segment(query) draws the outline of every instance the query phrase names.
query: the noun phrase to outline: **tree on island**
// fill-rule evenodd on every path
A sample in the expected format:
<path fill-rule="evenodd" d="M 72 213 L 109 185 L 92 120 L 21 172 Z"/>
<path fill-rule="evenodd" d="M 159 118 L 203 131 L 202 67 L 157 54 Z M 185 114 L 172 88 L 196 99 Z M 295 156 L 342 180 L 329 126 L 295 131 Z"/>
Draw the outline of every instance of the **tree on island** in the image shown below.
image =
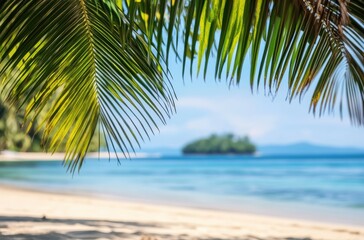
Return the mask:
<path fill-rule="evenodd" d="M 182 150 L 183 154 L 254 154 L 256 150 L 256 146 L 250 142 L 249 136 L 241 137 L 237 137 L 232 134 L 218 135 L 213 134 L 209 137 L 197 140 L 190 143 L 184 146 Z"/>
<path fill-rule="evenodd" d="M 306 0 L 256 0 L 252 1 L 208 0 L 195 1 L 189 0 L 144 1 L 124 0 L 1 0 L 0 8 L 0 80 L 5 87 L 1 92 L 7 102 L 18 109 L 24 108 L 25 125 L 34 124 L 40 115 L 45 115 L 43 137 L 46 149 L 51 152 L 57 151 L 66 140 L 66 161 L 72 170 L 81 166 L 95 133 L 102 132 L 108 147 L 127 153 L 154 132 L 160 122 L 165 123 L 165 119 L 175 111 L 175 94 L 170 82 L 171 76 L 168 66 L 173 64 L 171 52 L 181 64 L 183 73 L 201 72 L 205 78 L 208 71 L 214 72 L 216 80 L 226 77 L 232 85 L 239 84 L 241 80 L 250 80 L 252 89 L 264 85 L 268 92 L 274 94 L 283 85 L 288 86 L 288 100 L 303 96 L 311 85 L 314 89 L 311 101 L 311 110 L 320 114 L 334 111 L 339 104 L 340 113 L 347 105 L 348 115 L 355 125 L 364 125 L 364 46 L 363 42 L 364 26 L 363 1 L 357 0 L 324 1 Z M 45 106 L 59 91 L 54 103 L 49 110 Z M 250 73 L 243 72 L 243 63 L 250 65 Z M 241 78 L 249 75 L 249 79 Z"/>

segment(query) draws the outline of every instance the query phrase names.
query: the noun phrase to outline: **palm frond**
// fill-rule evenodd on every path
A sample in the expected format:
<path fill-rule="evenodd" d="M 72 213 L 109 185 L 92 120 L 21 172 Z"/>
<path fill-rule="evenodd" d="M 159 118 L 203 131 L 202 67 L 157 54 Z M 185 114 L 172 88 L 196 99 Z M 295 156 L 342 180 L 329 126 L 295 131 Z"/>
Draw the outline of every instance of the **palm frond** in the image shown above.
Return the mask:
<path fill-rule="evenodd" d="M 364 2 L 360 0 L 257 0 L 253 1 L 227 0 L 155 0 L 151 1 L 121 0 L 75 0 L 55 1 L 21 0 L 15 1 L 5 0 L 0 2 L 0 78 L 5 86 L 3 93 L 13 102 L 21 96 L 24 100 L 18 105 L 27 105 L 26 118 L 31 120 L 39 116 L 48 100 L 56 96 L 57 102 L 47 113 L 43 121 L 47 125 L 45 134 L 46 148 L 55 152 L 62 141 L 67 140 L 67 156 L 71 169 L 80 167 L 93 134 L 98 127 L 105 134 L 107 145 L 126 152 L 156 128 L 158 119 L 162 122 L 174 109 L 174 94 L 168 79 L 169 58 L 172 51 L 182 62 L 183 74 L 203 71 L 204 77 L 213 67 L 215 79 L 227 78 L 231 83 L 239 84 L 243 80 L 249 80 L 252 88 L 263 86 L 274 95 L 283 84 L 287 84 L 289 99 L 303 97 L 309 88 L 313 88 L 311 107 L 314 113 L 333 112 L 338 105 L 341 113 L 346 109 L 353 124 L 364 125 L 364 14 Z M 251 69 L 245 73 L 244 63 L 249 63 Z"/>
<path fill-rule="evenodd" d="M 318 110 L 320 114 L 326 111 L 332 112 L 338 104 L 341 112 L 346 101 L 349 116 L 354 124 L 364 125 L 364 94 L 363 90 L 364 78 L 364 60 L 363 56 L 364 48 L 364 18 L 362 12 L 364 8 L 364 2 L 360 0 L 347 1 L 343 0 L 295 0 L 291 1 L 269 0 L 242 1 L 214 0 L 176 0 L 174 1 L 134 1 L 126 11 L 138 25 L 140 29 L 147 30 L 147 39 L 151 39 L 162 52 L 168 60 L 169 49 L 173 42 L 183 39 L 183 49 L 182 60 L 184 72 L 189 60 L 190 74 L 196 67 L 198 73 L 202 67 L 205 78 L 210 64 L 215 68 L 215 78 L 220 79 L 226 77 L 233 83 L 239 83 L 241 79 L 250 80 L 252 88 L 257 87 L 262 83 L 273 95 L 280 87 L 283 80 L 288 84 L 290 101 L 297 96 L 302 97 L 311 85 L 314 89 L 311 105 L 314 112 Z M 250 72 L 243 72 L 244 63 L 250 63 Z M 213 63 L 211 57 L 212 53 L 216 56 Z"/>
<path fill-rule="evenodd" d="M 146 41 L 127 19 L 114 1 L 90 0 L 40 1 L 36 0 L 2 1 L 0 16 L 0 77 L 5 87 L 3 93 L 9 101 L 14 103 L 22 95 L 22 100 L 17 107 L 27 105 L 26 118 L 31 126 L 32 119 L 37 118 L 44 109 L 45 104 L 56 95 L 56 103 L 47 111 L 43 120 L 46 127 L 44 135 L 45 148 L 53 152 L 66 140 L 66 162 L 72 171 L 81 167 L 89 145 L 94 134 L 98 128 L 105 134 L 107 145 L 126 154 L 134 149 L 134 144 L 139 144 L 139 140 L 149 136 L 157 126 L 156 118 L 163 122 L 174 110 L 174 93 L 168 81 L 168 77 L 163 70 L 163 61 L 157 61 Z"/>

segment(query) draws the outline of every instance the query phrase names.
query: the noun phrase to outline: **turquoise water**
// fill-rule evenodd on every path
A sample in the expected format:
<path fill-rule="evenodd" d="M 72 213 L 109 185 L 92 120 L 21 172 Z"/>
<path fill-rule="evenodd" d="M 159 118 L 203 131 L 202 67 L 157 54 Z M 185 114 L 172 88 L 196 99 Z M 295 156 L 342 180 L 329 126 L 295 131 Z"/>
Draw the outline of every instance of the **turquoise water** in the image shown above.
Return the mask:
<path fill-rule="evenodd" d="M 304 215 L 309 211 L 314 212 L 318 209 L 325 209 L 329 216 L 333 209 L 339 209 L 343 218 L 354 219 L 356 223 L 364 223 L 364 155 L 347 155 L 345 156 L 263 156 L 258 157 L 236 156 L 184 156 L 144 158 L 128 160 L 121 160 L 120 164 L 115 160 L 86 160 L 81 172 L 72 176 L 60 162 L 52 161 L 41 161 L 0 163 L 0 183 L 51 191 L 96 195 L 115 198 L 133 199 L 141 201 L 236 211 L 265 212 L 269 207 L 271 213 L 280 215 L 288 205 L 292 211 L 301 211 L 300 215 Z"/>

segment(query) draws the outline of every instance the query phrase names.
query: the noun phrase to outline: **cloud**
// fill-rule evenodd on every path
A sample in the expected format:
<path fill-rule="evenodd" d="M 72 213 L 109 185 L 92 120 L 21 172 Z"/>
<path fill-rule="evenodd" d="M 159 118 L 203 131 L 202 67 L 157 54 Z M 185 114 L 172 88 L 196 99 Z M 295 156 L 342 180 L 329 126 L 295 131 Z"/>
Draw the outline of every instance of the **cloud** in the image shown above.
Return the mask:
<path fill-rule="evenodd" d="M 194 97 L 187 97 L 181 98 L 177 104 L 177 109 L 181 112 L 188 112 L 195 109 L 195 114 L 182 123 L 180 127 L 180 131 L 191 131 L 202 134 L 230 132 L 240 135 L 248 135 L 254 138 L 263 137 L 268 134 L 274 127 L 276 122 L 276 118 L 268 113 L 263 115 L 250 99 L 247 99 L 243 102 L 237 102 L 235 96 L 229 96 L 231 97 L 220 99 L 222 98 L 217 99 Z"/>
<path fill-rule="evenodd" d="M 158 129 L 160 129 L 160 134 L 164 134 L 168 135 L 179 134 L 180 132 L 180 127 L 175 125 L 167 124 L 168 125 L 164 125 Z"/>
<path fill-rule="evenodd" d="M 200 133 L 211 133 L 213 129 L 217 128 L 216 127 L 216 125 L 212 120 L 212 118 L 204 117 L 206 118 L 199 118 L 190 120 L 185 123 L 185 129 L 188 130 Z"/>
<path fill-rule="evenodd" d="M 231 93 L 226 95 L 218 94 L 211 96 L 187 96 L 181 97 L 177 103 L 177 113 L 168 121 L 166 126 L 161 126 L 161 133 L 157 134 L 153 137 L 154 141 L 148 145 L 155 146 L 171 146 L 178 147 L 194 139 L 214 133 L 218 134 L 231 132 L 237 135 L 249 135 L 256 144 L 281 144 L 304 141 L 329 145 L 339 146 L 343 145 L 362 146 L 363 129 L 356 129 L 350 125 L 347 120 L 343 122 L 337 117 L 327 116 L 320 118 L 315 118 L 307 113 L 307 107 L 296 103 L 289 104 L 288 102 L 280 101 L 270 102 L 267 98 L 256 96 L 246 96 L 240 93 Z"/>

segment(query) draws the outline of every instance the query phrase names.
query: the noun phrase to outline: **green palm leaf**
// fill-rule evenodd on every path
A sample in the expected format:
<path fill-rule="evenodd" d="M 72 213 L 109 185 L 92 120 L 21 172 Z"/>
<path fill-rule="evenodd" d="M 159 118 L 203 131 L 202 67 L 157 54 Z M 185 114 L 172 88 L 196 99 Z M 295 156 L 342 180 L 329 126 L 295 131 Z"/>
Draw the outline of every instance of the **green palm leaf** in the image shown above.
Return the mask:
<path fill-rule="evenodd" d="M 55 152 L 66 138 L 67 163 L 72 171 L 81 166 L 93 135 L 98 128 L 105 134 L 107 145 L 126 154 L 133 149 L 134 143 L 139 144 L 139 140 L 150 134 L 157 126 L 156 118 L 165 123 L 165 119 L 174 109 L 174 94 L 162 69 L 161 62 L 157 62 L 148 45 L 140 34 L 128 21 L 114 2 L 88 0 L 48 1 L 2 1 L 0 17 L 0 32 L 1 54 L 0 77 L 5 87 L 3 91 L 9 101 L 15 103 L 19 96 L 24 96 L 24 100 L 17 106 L 27 105 L 26 119 L 31 120 L 37 118 L 44 109 L 45 103 L 56 95 L 55 104 L 47 111 L 43 120 L 46 126 L 44 137 L 46 149 Z"/>
<path fill-rule="evenodd" d="M 217 79 L 227 78 L 229 82 L 238 84 L 243 80 L 250 81 L 252 89 L 262 85 L 273 95 L 283 84 L 287 84 L 289 99 L 303 97 L 312 86 L 311 109 L 320 114 L 334 111 L 338 105 L 341 114 L 346 109 L 353 124 L 364 125 L 364 14 L 364 1 L 360 0 L 257 0 L 253 1 L 237 0 L 155 0 L 151 1 L 119 0 L 11 1 L 0 1 L 0 76 L 6 87 L 3 91 L 9 100 L 14 102 L 21 94 L 25 99 L 21 104 L 28 104 L 27 119 L 36 118 L 50 98 L 57 96 L 57 102 L 43 119 L 48 128 L 44 137 L 50 150 L 55 151 L 61 142 L 67 139 L 68 155 L 72 169 L 81 165 L 91 138 L 98 125 L 105 134 L 108 145 L 126 152 L 156 127 L 155 119 L 163 120 L 174 108 L 174 94 L 168 81 L 169 54 L 173 51 L 182 62 L 183 73 L 189 66 L 189 74 L 202 70 L 205 77 L 212 67 Z M 250 64 L 250 71 L 245 73 L 244 63 Z"/>
<path fill-rule="evenodd" d="M 234 1 L 208 0 L 201 1 L 193 0 L 176 0 L 174 1 L 153 1 L 153 5 L 146 1 L 133 2 L 133 8 L 128 9 L 128 16 L 133 16 L 134 21 L 138 23 L 140 29 L 148 28 L 146 39 L 152 39 L 168 58 L 170 46 L 179 39 L 184 39 L 183 64 L 184 71 L 190 58 L 190 73 L 194 68 L 197 59 L 197 73 L 203 67 L 205 77 L 210 65 L 214 67 L 216 78 L 220 79 L 225 76 L 234 83 L 239 83 L 242 79 L 250 81 L 252 87 L 259 86 L 262 82 L 271 94 L 275 94 L 283 80 L 288 84 L 290 100 L 297 96 L 303 96 L 311 85 L 314 89 L 311 104 L 314 113 L 318 110 L 320 114 L 326 111 L 332 112 L 339 101 L 340 112 L 346 102 L 348 112 L 353 124 L 364 125 L 364 94 L 363 90 L 364 80 L 364 16 L 362 12 L 364 8 L 364 0 L 327 0 L 323 1 L 309 0 L 258 0 L 252 1 L 238 0 Z M 246 61 L 250 63 L 250 72 L 243 72 L 243 66 Z M 212 53 L 216 56 L 212 64 L 210 57 Z M 165 32 L 160 32 L 160 25 L 164 25 Z M 152 18 L 165 12 L 164 17 Z M 174 21 L 180 18 L 184 21 Z M 183 33 L 183 37 L 178 36 Z"/>

